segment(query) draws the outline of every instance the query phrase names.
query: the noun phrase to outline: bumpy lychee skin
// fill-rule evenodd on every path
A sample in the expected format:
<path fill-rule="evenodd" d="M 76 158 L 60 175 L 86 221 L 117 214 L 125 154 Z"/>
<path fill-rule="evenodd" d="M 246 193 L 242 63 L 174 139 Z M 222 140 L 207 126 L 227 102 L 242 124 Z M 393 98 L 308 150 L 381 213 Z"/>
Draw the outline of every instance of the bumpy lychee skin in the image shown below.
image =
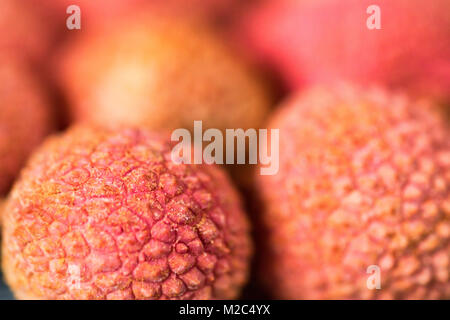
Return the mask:
<path fill-rule="evenodd" d="M 381 0 L 376 2 L 368 0 L 270 0 L 264 2 L 245 18 L 237 31 L 240 36 L 244 35 L 246 45 L 250 47 L 262 58 L 275 66 L 292 88 L 298 88 L 313 83 L 333 82 L 342 78 L 359 83 L 371 83 L 386 84 L 393 87 L 409 87 L 413 93 L 429 94 L 431 90 L 439 98 L 450 94 L 450 64 L 448 58 L 450 54 L 450 3 L 445 0 L 428 1 L 424 0 Z M 380 8 L 381 18 L 381 30 L 372 30 L 367 27 L 367 21 L 374 11 L 367 13 L 367 9 L 374 4 Z"/>
<path fill-rule="evenodd" d="M 2 84 L 0 91 L 0 195 L 5 194 L 27 158 L 32 151 L 43 139 L 51 130 L 53 121 L 51 113 L 51 108 L 44 89 L 40 85 L 34 75 L 29 69 L 23 60 L 6 55 L 0 54 L 0 80 Z"/>
<path fill-rule="evenodd" d="M 187 299 L 236 298 L 247 277 L 251 249 L 248 224 L 237 194 L 220 168 L 210 165 L 178 165 L 170 160 L 171 145 L 162 137 L 145 130 L 122 129 L 114 131 L 76 126 L 63 135 L 49 139 L 33 156 L 5 205 L 4 218 L 3 268 L 7 281 L 18 298 L 61 299 Z"/>
<path fill-rule="evenodd" d="M 72 113 L 76 120 L 91 122 L 102 125 L 141 125 L 153 128 L 173 129 L 181 127 L 191 129 L 195 120 L 203 120 L 203 128 L 258 128 L 266 115 L 270 104 L 266 88 L 261 79 L 206 27 L 193 22 L 189 19 L 173 19 L 166 16 L 157 16 L 150 13 L 132 15 L 131 19 L 126 18 L 101 31 L 92 33 L 83 33 L 79 40 L 71 42 L 62 55 L 61 79 L 70 101 Z"/>
<path fill-rule="evenodd" d="M 266 247 L 263 263 L 263 279 L 276 297 L 292 299 L 433 299 L 450 298 L 450 134 L 440 118 L 429 108 L 410 101 L 405 96 L 376 89 L 365 91 L 347 86 L 330 89 L 315 89 L 289 101 L 271 121 L 270 128 L 280 128 L 280 165 L 278 175 L 258 177 L 258 184 L 265 207 L 264 219 Z M 381 290 L 373 290 L 377 278 L 372 265 L 379 266 Z"/>

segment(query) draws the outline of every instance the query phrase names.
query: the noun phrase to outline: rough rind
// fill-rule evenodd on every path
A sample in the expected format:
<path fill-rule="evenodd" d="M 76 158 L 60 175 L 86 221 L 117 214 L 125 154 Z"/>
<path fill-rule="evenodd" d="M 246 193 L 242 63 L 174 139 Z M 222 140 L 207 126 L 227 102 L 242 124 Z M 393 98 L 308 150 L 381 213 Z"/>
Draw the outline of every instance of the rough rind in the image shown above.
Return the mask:
<path fill-rule="evenodd" d="M 276 176 L 258 176 L 259 187 L 265 206 L 264 220 L 266 245 L 261 274 L 271 293 L 280 298 L 295 299 L 383 299 L 402 298 L 427 299 L 450 298 L 450 134 L 440 118 L 424 105 L 413 103 L 401 94 L 392 94 L 378 88 L 366 91 L 347 86 L 333 88 L 317 88 L 289 101 L 271 121 L 270 128 L 280 128 L 280 170 Z M 381 290 L 368 290 L 367 281 L 374 271 L 366 272 L 371 265 L 380 266 Z"/>
<path fill-rule="evenodd" d="M 117 132 L 77 126 L 64 135 L 50 138 L 33 157 L 14 188 L 6 205 L 4 220 L 3 266 L 6 279 L 17 298 L 66 299 L 224 299 L 236 298 L 247 277 L 251 246 L 249 235 L 249 226 L 237 195 L 223 171 L 214 166 L 175 165 L 170 159 L 171 144 L 159 135 L 143 130 L 124 129 Z"/>

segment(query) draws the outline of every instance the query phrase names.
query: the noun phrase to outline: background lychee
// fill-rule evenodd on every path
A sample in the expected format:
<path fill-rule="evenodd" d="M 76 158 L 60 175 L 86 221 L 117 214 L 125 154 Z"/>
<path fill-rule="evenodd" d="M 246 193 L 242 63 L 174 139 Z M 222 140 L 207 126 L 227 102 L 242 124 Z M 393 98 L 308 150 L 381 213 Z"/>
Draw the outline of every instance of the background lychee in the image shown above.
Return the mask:
<path fill-rule="evenodd" d="M 7 52 L 12 52 L 16 55 L 23 55 L 34 60 L 35 62 L 42 61 L 46 56 L 53 42 L 54 35 L 49 21 L 43 18 L 46 15 L 41 11 L 39 6 L 35 6 L 29 1 L 7 0 L 2 0 L 0 3 L 0 30 L 3 30 L 0 36 L 0 49 L 2 53 Z"/>
<path fill-rule="evenodd" d="M 50 131 L 53 126 L 52 111 L 45 89 L 40 85 L 39 81 L 24 60 L 10 56 L 3 53 L 0 57 L 0 81 L 2 85 L 0 89 L 0 195 L 5 194 L 13 180 L 16 176 L 30 153 Z"/>
<path fill-rule="evenodd" d="M 145 14 L 123 21 L 95 34 L 86 33 L 77 41 L 71 42 L 63 55 L 61 79 L 71 105 L 72 114 L 76 120 L 91 122 L 101 125 L 142 125 L 155 129 L 193 128 L 193 120 L 203 120 L 203 128 L 257 128 L 261 125 L 270 105 L 270 99 L 263 81 L 223 43 L 208 29 L 182 19 L 168 19 Z"/>
<path fill-rule="evenodd" d="M 450 17 L 450 2 L 443 0 L 430 1 L 422 0 L 382 0 L 374 2 L 367 0 L 273 0 L 269 0 L 256 7 L 251 14 L 243 16 L 243 21 L 237 28 L 238 36 L 244 44 L 266 62 L 271 63 L 284 77 L 290 88 L 298 88 L 308 84 L 330 83 L 344 79 L 361 84 L 373 83 L 391 86 L 409 88 L 410 92 L 428 95 L 434 94 L 437 98 L 449 97 L 450 87 Z M 367 8 L 374 4 L 379 6 L 381 14 L 381 30 L 370 30 L 366 23 L 372 12 L 367 13 Z"/>
<path fill-rule="evenodd" d="M 441 118 L 434 113 L 432 108 L 411 101 L 401 93 L 389 93 L 381 89 L 364 90 L 345 85 L 332 88 L 316 88 L 292 99 L 271 119 L 270 128 L 280 128 L 280 171 L 274 176 L 258 176 L 258 185 L 265 208 L 262 236 L 265 246 L 262 250 L 261 277 L 268 285 L 268 291 L 276 298 L 299 299 L 448 299 L 450 295 L 450 135 Z M 372 264 L 380 268 L 381 290 L 369 290 L 367 282 L 372 273 L 366 273 Z"/>
<path fill-rule="evenodd" d="M 3 272 L 17 298 L 70 299 L 223 299 L 236 298 L 247 278 L 251 246 L 247 219 L 241 208 L 238 196 L 225 174 L 220 168 L 210 165 L 178 165 L 171 161 L 171 145 L 163 136 L 145 130 L 125 129 L 114 131 L 83 127 L 75 127 L 63 135 L 51 138 L 35 153 L 12 192 L 4 208 Z"/>
<path fill-rule="evenodd" d="M 226 19 L 236 11 L 246 4 L 254 0 L 243 1 L 235 0 L 136 0 L 79 0 L 75 1 L 67 0 L 32 0 L 47 10 L 53 13 L 53 18 L 61 23 L 65 23 L 69 15 L 66 11 L 70 5 L 76 5 L 81 9 L 82 25 L 88 28 L 94 28 L 109 21 L 110 22 L 127 14 L 134 14 L 142 10 L 153 10 L 176 15 L 193 17 L 214 23 Z"/>

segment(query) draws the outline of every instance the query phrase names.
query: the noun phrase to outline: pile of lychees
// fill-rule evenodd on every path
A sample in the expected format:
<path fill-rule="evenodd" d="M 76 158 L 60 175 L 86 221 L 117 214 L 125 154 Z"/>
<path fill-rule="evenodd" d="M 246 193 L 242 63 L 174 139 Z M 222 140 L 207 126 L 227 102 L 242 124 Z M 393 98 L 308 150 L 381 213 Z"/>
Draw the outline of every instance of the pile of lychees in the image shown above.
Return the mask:
<path fill-rule="evenodd" d="M 2 272 L 16 299 L 234 299 L 242 298 L 309 299 L 450 299 L 450 131 L 447 117 L 450 95 L 450 3 L 445 0 L 379 0 L 375 5 L 369 0 L 214 0 L 194 1 L 100 0 L 96 1 L 2 0 L 0 4 L 0 28 L 11 30 L 0 35 L 0 225 L 2 229 Z M 267 130 L 269 137 L 257 146 L 260 151 L 278 152 L 275 174 L 261 175 L 267 162 L 256 165 L 174 161 L 172 132 L 178 128 L 193 133 L 195 120 L 223 135 L 230 129 Z M 236 147 L 235 152 L 244 152 L 248 162 L 252 148 L 243 151 Z M 279 139 L 271 139 L 272 132 L 279 132 Z"/>

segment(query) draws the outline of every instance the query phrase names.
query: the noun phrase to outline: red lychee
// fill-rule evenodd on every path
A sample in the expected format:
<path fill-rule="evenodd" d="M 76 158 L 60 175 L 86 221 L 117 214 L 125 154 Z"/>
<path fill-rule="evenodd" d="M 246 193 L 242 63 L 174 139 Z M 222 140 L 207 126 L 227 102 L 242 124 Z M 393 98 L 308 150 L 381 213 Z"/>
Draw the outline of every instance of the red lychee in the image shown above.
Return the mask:
<path fill-rule="evenodd" d="M 450 132 L 433 109 L 411 101 L 401 93 L 390 93 L 381 89 L 364 90 L 347 86 L 339 86 L 334 88 L 316 88 L 290 100 L 271 121 L 270 128 L 280 128 L 280 163 L 278 175 L 258 177 L 258 184 L 264 204 L 265 245 L 261 275 L 276 298 L 302 299 L 450 299 Z M 378 280 L 381 288 L 375 290 Z"/>
<path fill-rule="evenodd" d="M 0 57 L 0 80 L 2 84 L 0 91 L 0 195 L 6 193 L 11 183 L 18 173 L 30 153 L 50 131 L 53 126 L 51 107 L 44 88 L 39 83 L 35 75 L 30 70 L 25 62 L 21 59 L 2 54 Z"/>
<path fill-rule="evenodd" d="M 7 52 L 12 52 L 16 55 L 24 55 L 28 58 L 41 61 L 47 54 L 52 44 L 53 38 L 53 32 L 48 21 L 43 18 L 44 14 L 40 9 L 40 7 L 34 6 L 28 1 L 10 0 L 2 0 L 0 3 L 0 30 L 3 30 L 0 36 L 0 49 L 2 53 Z"/>
<path fill-rule="evenodd" d="M 245 17 L 238 29 L 239 36 L 245 35 L 245 43 L 261 57 L 273 65 L 283 76 L 291 88 L 298 88 L 310 84 L 348 80 L 358 83 L 374 83 L 396 87 L 408 87 L 411 92 L 428 94 L 431 92 L 438 97 L 449 95 L 450 87 L 450 2 L 446 0 L 427 1 L 423 0 L 382 0 L 378 1 L 362 0 L 275 0 L 263 2 L 251 15 Z M 366 10 L 374 4 L 380 8 L 381 28 L 372 30 L 367 27 L 367 21 L 375 12 Z"/>
<path fill-rule="evenodd" d="M 6 279 L 17 298 L 64 299 L 223 299 L 236 298 L 247 278 L 251 249 L 248 221 L 241 207 L 238 195 L 221 169 L 212 165 L 198 165 L 176 164 L 171 161 L 171 145 L 165 137 L 145 130 L 133 129 L 111 130 L 76 126 L 63 135 L 51 138 L 35 153 L 5 204 L 4 215 L 3 267 Z"/>

